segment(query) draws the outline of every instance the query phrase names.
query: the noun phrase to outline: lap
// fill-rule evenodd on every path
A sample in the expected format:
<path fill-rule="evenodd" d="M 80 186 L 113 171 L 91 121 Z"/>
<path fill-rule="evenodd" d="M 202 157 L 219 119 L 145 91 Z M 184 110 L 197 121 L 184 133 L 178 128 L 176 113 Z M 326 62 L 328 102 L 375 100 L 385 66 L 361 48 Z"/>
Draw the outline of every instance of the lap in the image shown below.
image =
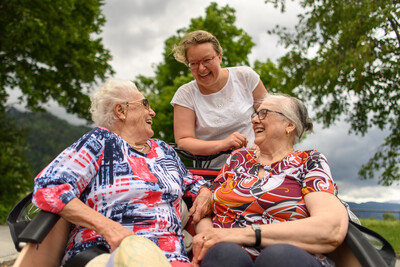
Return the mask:
<path fill-rule="evenodd" d="M 271 266 L 303 266 L 322 267 L 321 263 L 312 255 L 304 250 L 292 245 L 284 244 L 278 244 L 269 246 L 263 249 L 254 262 L 251 256 L 239 245 L 232 243 L 220 243 L 209 249 L 201 263 L 202 267 L 214 266 L 229 267 L 241 267 L 254 266 L 258 267 Z"/>

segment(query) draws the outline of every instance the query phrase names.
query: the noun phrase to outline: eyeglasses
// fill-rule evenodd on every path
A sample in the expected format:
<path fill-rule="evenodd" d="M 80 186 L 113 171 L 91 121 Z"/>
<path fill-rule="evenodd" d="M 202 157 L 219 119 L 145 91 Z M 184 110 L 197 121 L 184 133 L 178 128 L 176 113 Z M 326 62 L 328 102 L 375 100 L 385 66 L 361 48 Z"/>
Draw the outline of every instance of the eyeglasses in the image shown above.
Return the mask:
<path fill-rule="evenodd" d="M 255 112 L 251 115 L 251 119 L 252 119 L 256 116 L 258 116 L 259 120 L 262 120 L 266 118 L 269 111 L 270 112 L 271 112 L 279 114 L 286 117 L 286 115 L 281 112 L 271 110 L 267 109 L 262 109 L 257 112 Z"/>
<path fill-rule="evenodd" d="M 188 63 L 188 67 L 192 70 L 195 70 L 199 68 L 199 67 L 201 63 L 204 67 L 208 67 L 212 65 L 213 63 L 214 58 L 218 56 L 216 54 L 215 56 L 201 60 L 196 62 L 192 62 Z"/>
<path fill-rule="evenodd" d="M 137 103 L 135 102 L 140 102 L 140 104 L 142 104 L 148 111 L 150 108 L 150 104 L 148 100 L 148 99 L 145 98 L 143 99 L 135 101 L 127 102 L 126 103 L 127 108 L 129 105 L 130 104 Z"/>

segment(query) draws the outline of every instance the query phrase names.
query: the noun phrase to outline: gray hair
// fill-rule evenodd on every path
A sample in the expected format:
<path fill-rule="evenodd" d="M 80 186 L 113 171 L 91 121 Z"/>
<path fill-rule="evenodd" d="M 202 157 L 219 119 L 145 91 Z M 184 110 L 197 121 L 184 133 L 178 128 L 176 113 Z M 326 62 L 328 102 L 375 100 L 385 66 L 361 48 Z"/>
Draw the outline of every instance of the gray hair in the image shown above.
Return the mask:
<path fill-rule="evenodd" d="M 194 31 L 189 33 L 185 35 L 179 44 L 174 47 L 172 51 L 176 60 L 187 65 L 189 63 L 187 57 L 187 52 L 188 48 L 192 47 L 192 46 L 204 43 L 211 43 L 214 49 L 217 54 L 222 54 L 223 50 L 217 38 L 209 32 L 201 30 L 197 30 L 199 31 Z"/>
<path fill-rule="evenodd" d="M 280 93 L 270 93 L 265 95 L 264 100 L 263 98 L 262 103 L 266 102 L 267 100 L 271 100 L 273 104 L 280 109 L 279 111 L 283 113 L 287 118 L 289 120 L 293 123 L 295 127 L 294 144 L 297 144 L 303 135 L 305 133 L 309 133 L 313 132 L 313 121 L 309 118 L 307 109 L 302 101 L 295 97 Z"/>
<path fill-rule="evenodd" d="M 108 129 L 113 130 L 117 121 L 119 120 L 114 111 L 115 105 L 123 103 L 129 101 L 134 97 L 135 93 L 139 92 L 134 83 L 128 80 L 108 80 L 95 92 L 91 98 L 91 104 L 90 111 L 92 116 L 92 120 L 99 126 L 104 127 Z"/>

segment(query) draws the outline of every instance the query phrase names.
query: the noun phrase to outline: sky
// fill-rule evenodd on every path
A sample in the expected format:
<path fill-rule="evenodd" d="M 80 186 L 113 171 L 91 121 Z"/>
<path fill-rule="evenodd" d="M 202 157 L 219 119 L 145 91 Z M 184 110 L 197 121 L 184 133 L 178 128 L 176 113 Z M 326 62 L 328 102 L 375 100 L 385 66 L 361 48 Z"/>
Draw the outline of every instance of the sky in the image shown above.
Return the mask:
<path fill-rule="evenodd" d="M 111 64 L 116 73 L 112 78 L 133 80 L 137 75 L 153 76 L 154 72 L 153 66 L 163 60 L 164 44 L 165 40 L 175 34 L 177 30 L 189 26 L 190 19 L 205 15 L 205 9 L 213 1 L 201 0 L 106 0 L 103 9 L 103 13 L 107 21 L 101 34 L 105 47 L 110 50 L 113 57 Z M 348 135 L 349 127 L 343 120 L 328 129 L 323 129 L 321 125 L 315 123 L 315 133 L 308 136 L 296 149 L 316 149 L 324 154 L 327 158 L 331 168 L 332 174 L 339 188 L 339 197 L 345 201 L 360 202 L 374 201 L 381 202 L 395 202 L 400 203 L 400 187 L 398 183 L 389 187 L 378 185 L 377 179 L 371 180 L 359 180 L 357 173 L 362 164 L 366 163 L 383 141 L 386 133 L 374 128 L 364 136 Z M 244 1 L 240 0 L 215 0 L 220 7 L 228 4 L 236 10 L 236 26 L 242 29 L 249 34 L 256 45 L 249 56 L 249 60 L 252 65 L 256 59 L 264 62 L 268 59 L 275 61 L 284 54 L 285 50 L 278 42 L 278 38 L 267 34 L 267 30 L 272 28 L 277 24 L 292 29 L 297 21 L 297 15 L 302 9 L 291 1 L 287 1 L 288 6 L 286 12 L 282 13 L 270 4 L 265 4 L 263 0 Z M 83 123 L 74 116 L 68 115 L 54 103 L 50 103 L 48 107 L 49 111 L 75 124 Z"/>

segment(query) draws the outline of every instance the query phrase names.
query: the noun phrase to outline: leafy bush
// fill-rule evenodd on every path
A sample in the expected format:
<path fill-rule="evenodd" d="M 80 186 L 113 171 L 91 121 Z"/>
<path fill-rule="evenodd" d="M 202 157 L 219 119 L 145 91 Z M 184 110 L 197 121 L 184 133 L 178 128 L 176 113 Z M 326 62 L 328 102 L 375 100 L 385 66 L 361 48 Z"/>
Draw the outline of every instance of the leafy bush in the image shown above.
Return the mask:
<path fill-rule="evenodd" d="M 396 221 L 397 219 L 397 218 L 394 214 L 390 213 L 384 213 L 383 216 L 383 220 L 388 221 Z"/>

